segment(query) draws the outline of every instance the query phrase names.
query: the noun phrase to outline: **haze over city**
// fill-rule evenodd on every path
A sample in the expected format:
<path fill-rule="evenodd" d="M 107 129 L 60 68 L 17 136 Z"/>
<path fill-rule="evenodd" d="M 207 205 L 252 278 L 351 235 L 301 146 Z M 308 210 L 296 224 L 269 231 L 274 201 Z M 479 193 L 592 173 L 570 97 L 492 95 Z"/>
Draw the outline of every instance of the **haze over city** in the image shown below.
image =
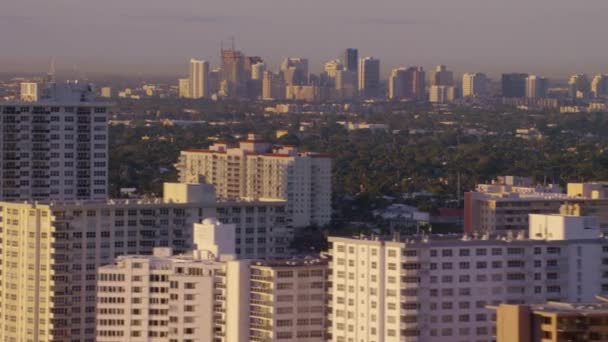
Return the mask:
<path fill-rule="evenodd" d="M 0 39 L 7 47 L 0 57 L 3 71 L 46 70 L 51 58 L 55 57 L 58 67 L 77 67 L 86 72 L 169 74 L 180 73 L 187 58 L 194 56 L 218 63 L 220 43 L 229 44 L 230 37 L 235 37 L 237 48 L 262 56 L 275 68 L 286 56 L 303 56 L 311 59 L 311 67 L 319 69 L 324 61 L 336 57 L 345 46 L 359 47 L 362 56 L 372 55 L 383 59 L 383 74 L 400 65 L 422 65 L 428 68 L 439 63 L 448 64 L 457 73 L 480 69 L 493 76 L 503 71 L 525 71 L 560 77 L 577 72 L 591 73 L 608 69 L 608 46 L 603 43 L 608 2 L 600 0 L 577 2 L 565 0 L 510 1 L 482 0 L 435 0 L 383 1 L 341 0 L 328 2 L 319 0 L 301 1 L 218 1 L 210 2 L 183 0 L 169 2 L 160 0 L 96 1 L 57 0 L 52 2 L 35 0 L 4 0 L 0 17 Z"/>

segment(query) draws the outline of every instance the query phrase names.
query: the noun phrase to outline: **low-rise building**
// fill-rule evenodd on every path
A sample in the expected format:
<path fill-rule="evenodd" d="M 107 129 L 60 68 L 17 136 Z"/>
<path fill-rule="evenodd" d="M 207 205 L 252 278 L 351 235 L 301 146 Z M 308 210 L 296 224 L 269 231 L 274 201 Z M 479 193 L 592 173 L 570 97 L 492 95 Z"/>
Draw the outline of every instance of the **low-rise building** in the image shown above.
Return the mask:
<path fill-rule="evenodd" d="M 608 341 L 608 303 L 580 303 L 548 302 L 548 303 L 528 305 L 524 304 L 502 304 L 491 308 L 496 310 L 497 342 L 549 342 L 572 341 Z"/>

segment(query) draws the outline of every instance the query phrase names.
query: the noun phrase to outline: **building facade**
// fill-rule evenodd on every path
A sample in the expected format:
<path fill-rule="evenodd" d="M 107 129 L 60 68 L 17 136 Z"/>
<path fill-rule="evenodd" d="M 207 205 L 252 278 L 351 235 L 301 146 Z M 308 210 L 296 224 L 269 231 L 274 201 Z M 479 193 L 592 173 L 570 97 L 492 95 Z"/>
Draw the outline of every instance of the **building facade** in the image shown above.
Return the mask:
<path fill-rule="evenodd" d="M 487 95 L 487 89 L 489 81 L 486 75 L 482 73 L 464 73 L 462 81 L 462 96 L 466 98 L 469 97 L 482 97 Z"/>
<path fill-rule="evenodd" d="M 501 304 L 492 308 L 496 310 L 497 320 L 497 327 L 496 342 L 548 342 L 571 341 L 608 341 L 608 305 L 604 303 L 575 303 L 549 302 L 541 304 L 530 305 L 520 304 Z"/>
<path fill-rule="evenodd" d="M 177 167 L 181 183 L 191 183 L 206 182 L 215 186 L 217 194 L 220 198 L 280 199 L 287 201 L 288 213 L 293 227 L 304 227 L 312 224 L 321 225 L 327 224 L 331 218 L 331 161 L 327 156 L 314 153 L 299 153 L 295 147 L 283 146 L 274 148 L 251 134 L 248 140 L 241 141 L 238 148 L 230 148 L 225 143 L 216 143 L 207 150 L 190 150 L 182 151 Z"/>
<path fill-rule="evenodd" d="M 2 126 L 0 133 L 1 162 L 0 177 L 2 181 L 0 188 L 0 199 L 14 201 L 29 200 L 68 200 L 107 199 L 108 137 L 107 123 L 110 104 L 92 101 L 93 89 L 88 85 L 72 83 L 63 85 L 52 84 L 45 91 L 45 97 L 36 102 L 7 102 L 0 104 L 0 111 L 2 115 Z"/>
<path fill-rule="evenodd" d="M 193 227 L 204 218 L 216 217 L 220 221 L 235 225 L 235 253 L 241 258 L 280 257 L 286 254 L 291 232 L 286 223 L 284 202 L 216 202 L 212 193 L 205 191 L 209 186 L 200 185 L 166 184 L 164 199 L 151 200 L 124 200 L 55 202 L 47 204 L 1 202 L 0 238 L 4 247 L 0 252 L 0 290 L 3 295 L 0 299 L 0 341 L 42 340 L 47 341 L 95 341 L 95 314 L 96 268 L 109 264 L 119 255 L 148 255 L 156 247 L 169 247 L 179 253 L 193 249 Z"/>
<path fill-rule="evenodd" d="M 281 261 L 254 262 L 230 259 L 201 250 L 182 255 L 171 256 L 171 249 L 155 249 L 155 256 L 131 256 L 121 257 L 113 264 L 99 269 L 98 293 L 97 341 L 198 341 L 203 342 L 280 341 L 319 342 L 326 340 L 327 260 L 310 258 Z"/>
<path fill-rule="evenodd" d="M 530 183 L 516 185 L 510 184 L 479 184 L 475 191 L 465 192 L 465 231 L 469 233 L 480 232 L 497 232 L 511 230 L 526 230 L 528 226 L 528 215 L 535 213 L 553 214 L 562 212 L 583 215 L 590 215 L 599 217 L 600 227 L 605 232 L 608 228 L 608 198 L 602 183 L 568 183 L 568 190 L 565 194 L 560 187 L 554 185 L 546 186 L 535 186 Z"/>
<path fill-rule="evenodd" d="M 486 307 L 503 303 L 543 303 L 549 300 L 580 302 L 593 302 L 596 295 L 608 292 L 608 240 L 601 238 L 597 224 L 582 230 L 568 226 L 566 232 L 558 233 L 559 228 L 549 227 L 550 234 L 538 235 L 530 233 L 531 239 L 523 235 L 449 237 L 443 236 L 386 240 L 375 238 L 344 238 L 330 237 L 332 293 L 331 302 L 331 341 L 341 342 L 358 341 L 381 342 L 385 341 L 480 342 L 494 342 L 495 330 L 495 313 Z M 594 219 L 583 217 L 581 221 Z"/>
<path fill-rule="evenodd" d="M 359 95 L 364 98 L 377 98 L 380 94 L 380 60 L 372 57 L 361 58 L 359 62 L 358 83 L 360 84 L 358 85 Z"/>

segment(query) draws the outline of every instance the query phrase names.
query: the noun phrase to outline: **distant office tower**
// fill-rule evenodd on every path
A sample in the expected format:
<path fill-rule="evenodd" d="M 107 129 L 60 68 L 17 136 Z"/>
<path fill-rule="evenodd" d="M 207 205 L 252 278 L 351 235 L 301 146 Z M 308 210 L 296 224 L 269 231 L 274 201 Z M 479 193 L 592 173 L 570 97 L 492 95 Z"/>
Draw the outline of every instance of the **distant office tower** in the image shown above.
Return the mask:
<path fill-rule="evenodd" d="M 575 99 L 580 98 L 584 98 L 588 97 L 590 90 L 590 84 L 589 80 L 586 75 L 582 74 L 573 75 L 569 78 L 568 85 L 568 89 L 569 97 Z"/>
<path fill-rule="evenodd" d="M 281 100 L 285 98 L 286 92 L 286 88 L 282 78 L 278 75 L 270 71 L 265 71 L 263 75 L 262 86 L 262 99 L 267 100 Z"/>
<path fill-rule="evenodd" d="M 190 79 L 186 78 L 183 78 L 178 80 L 178 96 L 181 98 L 190 98 Z"/>
<path fill-rule="evenodd" d="M 263 98 L 263 83 L 264 73 L 266 70 L 266 64 L 262 62 L 258 62 L 250 66 L 251 72 L 250 78 L 247 83 L 247 88 L 248 98 L 253 99 Z"/>
<path fill-rule="evenodd" d="M 595 296 L 608 293 L 608 279 L 602 277 L 608 266 L 601 261 L 608 256 L 608 240 L 602 238 L 594 217 L 584 217 L 535 214 L 531 216 L 528 238 L 525 233 L 499 236 L 486 234 L 478 236 L 410 236 L 390 239 L 368 238 L 346 238 L 330 237 L 332 294 L 330 301 L 331 341 L 431 341 L 435 342 L 478 341 L 494 341 L 494 312 L 486 306 L 507 302 L 528 303 L 544 303 L 549 300 L 557 301 L 590 302 L 595 300 Z"/>
<path fill-rule="evenodd" d="M 106 87 L 102 87 L 100 90 L 100 96 L 103 98 L 112 98 L 112 88 L 107 86 Z"/>
<path fill-rule="evenodd" d="M 406 98 L 407 89 L 408 85 L 408 73 L 406 68 L 398 68 L 392 70 L 390 75 L 388 84 L 389 86 L 389 99 L 402 99 Z"/>
<path fill-rule="evenodd" d="M 595 76 L 594 77 L 591 84 L 591 93 L 592 91 L 594 97 L 597 98 L 607 97 L 608 95 L 608 75 L 604 74 L 600 74 Z"/>
<path fill-rule="evenodd" d="M 208 83 L 209 79 L 209 63 L 206 61 L 191 59 L 190 62 L 190 67 L 189 88 L 190 98 L 196 99 L 209 97 L 209 87 Z"/>
<path fill-rule="evenodd" d="M 425 87 L 426 89 L 425 73 L 423 67 L 411 67 L 407 68 L 399 68 L 393 70 L 389 79 L 389 97 L 392 99 L 404 99 L 423 100 L 426 98 L 426 94 Z"/>
<path fill-rule="evenodd" d="M 107 198 L 108 162 L 108 131 L 107 126 L 109 103 L 93 102 L 93 89 L 89 84 L 69 83 L 60 85 L 50 84 L 44 92 L 45 97 L 34 103 L 10 102 L 0 103 L 0 110 L 3 114 L 3 125 L 0 131 L 2 139 L 0 158 L 3 168 L 1 173 L 0 198 L 4 200 L 26 200 L 103 199 Z M 28 121 L 28 125 L 18 124 Z"/>
<path fill-rule="evenodd" d="M 342 70 L 344 69 L 342 62 L 339 60 L 333 60 L 326 63 L 325 62 L 324 68 L 324 72 L 326 77 L 329 84 L 330 85 L 334 85 L 335 83 L 335 78 L 337 77 L 337 73 Z"/>
<path fill-rule="evenodd" d="M 435 71 L 432 72 L 431 77 L 431 85 L 440 86 L 453 86 L 454 82 L 453 81 L 453 72 L 448 70 L 445 65 L 440 65 L 436 67 Z"/>
<path fill-rule="evenodd" d="M 193 226 L 205 218 L 216 217 L 218 221 L 236 224 L 236 253 L 239 258 L 284 257 L 291 230 L 286 226 L 285 202 L 249 201 L 216 201 L 211 186 L 186 184 L 165 184 L 164 199 L 91 201 L 57 201 L 43 204 L 32 202 L 0 203 L 0 238 L 4 246 L 0 251 L 0 290 L 3 295 L 0 301 L 0 341 L 50 341 L 63 342 L 95 340 L 97 267 L 109 264 L 119 255 L 147 255 L 152 253 L 154 247 L 169 247 L 180 253 L 193 249 Z M 113 293 L 112 303 L 119 304 L 127 293 Z"/>
<path fill-rule="evenodd" d="M 463 97 L 481 97 L 487 94 L 487 89 L 489 81 L 486 75 L 482 73 L 466 73 L 463 75 L 462 86 L 462 93 Z"/>
<path fill-rule="evenodd" d="M 241 96 L 245 94 L 246 82 L 249 76 L 247 75 L 246 68 L 246 58 L 242 52 L 232 49 L 221 49 L 221 75 L 220 84 L 224 81 L 227 92 L 226 95 L 230 97 Z"/>
<path fill-rule="evenodd" d="M 360 95 L 364 98 L 375 98 L 380 96 L 380 60 L 372 57 L 368 57 L 360 59 L 359 66 L 358 78 L 359 85 L 358 87 Z"/>
<path fill-rule="evenodd" d="M 253 67 L 258 64 L 264 64 L 264 60 L 259 56 L 250 56 L 245 58 L 245 63 L 244 67 L 245 71 L 245 81 L 253 79 Z M 261 73 L 259 73 L 260 77 L 261 80 Z"/>
<path fill-rule="evenodd" d="M 356 73 L 358 70 L 358 61 L 359 63 L 358 54 L 358 50 L 353 48 L 346 48 L 341 59 L 343 65 L 346 70 L 349 71 Z"/>
<path fill-rule="evenodd" d="M 456 97 L 456 88 L 452 86 L 438 86 L 434 85 L 429 88 L 429 102 L 434 103 L 448 103 L 454 101 Z"/>
<path fill-rule="evenodd" d="M 528 74 L 518 73 L 513 73 L 509 74 L 502 74 L 502 93 L 503 97 L 510 98 L 522 98 L 526 97 L 526 79 L 528 76 Z"/>
<path fill-rule="evenodd" d="M 263 78 L 264 73 L 266 70 L 266 64 L 262 62 L 258 62 L 260 63 L 253 64 L 251 67 L 251 79 L 254 80 L 262 80 Z"/>
<path fill-rule="evenodd" d="M 218 93 L 220 86 L 222 74 L 221 68 L 215 68 L 209 72 L 209 88 L 210 94 L 214 94 Z"/>
<path fill-rule="evenodd" d="M 502 304 L 492 307 L 496 312 L 496 342 L 528 342 L 559 341 L 563 339 L 571 341 L 589 341 L 606 339 L 606 322 L 608 322 L 608 303 L 591 302 L 587 303 L 549 302 L 536 304 Z"/>
<path fill-rule="evenodd" d="M 139 336 L 159 342 L 182 341 L 201 342 L 290 341 L 325 342 L 328 261 L 320 258 L 300 258 L 281 261 L 255 261 L 233 260 L 201 250 L 173 256 L 171 249 L 156 248 L 153 256 L 129 256 L 119 257 L 114 264 L 99 268 L 98 295 L 97 342 L 137 341 Z"/>
<path fill-rule="evenodd" d="M 336 72 L 335 84 L 335 88 L 338 94 L 338 97 L 342 99 L 351 99 L 356 96 L 358 87 L 357 82 L 357 73 L 352 71 L 346 70 L 340 70 Z"/>
<path fill-rule="evenodd" d="M 531 75 L 526 78 L 526 98 L 546 98 L 548 95 L 549 82 L 547 78 L 542 77 L 534 75 Z"/>
<path fill-rule="evenodd" d="M 34 102 L 38 101 L 39 94 L 38 91 L 38 84 L 34 82 L 21 82 L 20 85 L 20 100 L 26 102 Z"/>
<path fill-rule="evenodd" d="M 226 143 L 217 143 L 211 146 L 209 150 L 187 150 L 181 152 L 180 160 L 176 167 L 179 173 L 180 181 L 184 183 L 196 183 L 200 181 L 215 185 L 219 198 L 283 199 L 287 201 L 288 209 L 294 227 L 303 227 L 315 224 L 321 226 L 329 223 L 331 216 L 331 159 L 324 155 L 313 153 L 300 153 L 295 147 L 283 146 L 274 147 L 250 133 L 247 140 L 242 140 L 237 148 L 230 148 Z"/>
<path fill-rule="evenodd" d="M 285 59 L 281 65 L 281 71 L 283 75 L 283 79 L 286 85 L 309 85 L 309 68 L 308 59 L 304 58 L 298 58 L 290 57 Z"/>

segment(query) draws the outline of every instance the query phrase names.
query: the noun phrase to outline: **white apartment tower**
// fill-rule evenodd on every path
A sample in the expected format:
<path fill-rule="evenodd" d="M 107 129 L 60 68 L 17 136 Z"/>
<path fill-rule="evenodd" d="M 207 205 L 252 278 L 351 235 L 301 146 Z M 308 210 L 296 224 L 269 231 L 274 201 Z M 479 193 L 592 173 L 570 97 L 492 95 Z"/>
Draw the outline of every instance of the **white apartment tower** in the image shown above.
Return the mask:
<path fill-rule="evenodd" d="M 209 97 L 209 64 L 207 61 L 192 59 L 190 61 L 189 84 L 189 88 L 190 98 L 196 99 Z"/>
<path fill-rule="evenodd" d="M 8 201 L 33 200 L 70 200 L 107 199 L 108 139 L 107 121 L 110 104 L 92 101 L 93 87 L 87 84 L 71 83 L 59 85 L 52 83 L 42 91 L 42 97 L 36 102 L 8 102 L 0 103 L 0 111 L 2 115 L 2 126 L 0 130 L 1 169 L 0 174 L 2 181 L 0 188 L 0 198 Z"/>
<path fill-rule="evenodd" d="M 206 182 L 215 186 L 218 197 L 222 198 L 279 199 L 287 201 L 288 213 L 293 227 L 303 227 L 314 224 L 325 225 L 331 220 L 331 160 L 328 156 L 316 153 L 301 153 L 293 146 L 281 146 L 273 147 L 250 133 L 247 140 L 240 141 L 238 148 L 230 148 L 224 143 L 216 143 L 206 150 L 190 150 L 182 151 L 179 162 L 176 166 L 182 183 L 191 183 Z"/>
<path fill-rule="evenodd" d="M 435 342 L 494 342 L 495 314 L 486 306 L 504 303 L 543 303 L 550 301 L 593 302 L 596 295 L 608 294 L 608 239 L 600 237 L 596 219 L 592 217 L 564 217 L 557 215 L 531 215 L 530 238 L 518 235 L 488 236 L 436 236 L 387 240 L 358 238 L 330 238 L 332 292 L 330 321 L 332 341 L 339 342 L 357 341 L 376 342 L 400 341 Z"/>
<path fill-rule="evenodd" d="M 171 256 L 171 249 L 155 249 L 154 256 L 131 256 L 119 257 L 115 264 L 99 268 L 98 292 L 97 341 L 117 342 L 122 341 L 155 341 L 159 342 L 182 341 L 202 342 L 281 341 L 320 342 L 325 341 L 327 284 L 327 260 L 315 258 L 302 258 L 286 261 L 253 262 L 227 259 L 204 250 L 199 250 L 181 255 Z"/>
<path fill-rule="evenodd" d="M 0 202 L 0 239 L 2 246 L 0 253 L 0 314 L 0 341 L 95 341 L 96 290 L 96 268 L 109 264 L 119 255 L 149 255 L 155 247 L 169 247 L 179 253 L 193 249 L 193 230 L 196 223 L 206 218 L 217 218 L 219 222 L 235 224 L 234 244 L 236 257 L 249 258 L 272 258 L 285 256 L 292 232 L 285 224 L 285 203 L 251 201 L 217 202 L 209 185 L 165 184 L 164 198 L 147 200 L 69 201 L 57 201 L 46 204 L 31 202 L 20 203 Z M 202 222 L 204 227 L 210 222 Z M 225 237 L 217 240 L 225 242 Z"/>

